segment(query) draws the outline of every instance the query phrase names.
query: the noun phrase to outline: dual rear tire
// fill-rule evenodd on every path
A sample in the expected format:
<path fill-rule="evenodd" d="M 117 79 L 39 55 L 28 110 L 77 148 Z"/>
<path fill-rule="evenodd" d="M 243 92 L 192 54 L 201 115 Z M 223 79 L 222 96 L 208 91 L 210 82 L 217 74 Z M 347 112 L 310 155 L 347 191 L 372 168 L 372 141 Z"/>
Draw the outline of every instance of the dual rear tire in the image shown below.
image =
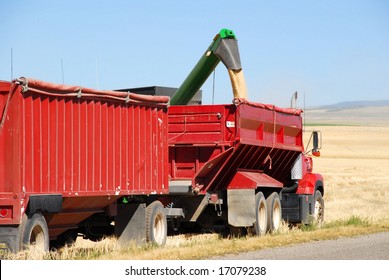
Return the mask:
<path fill-rule="evenodd" d="M 256 219 L 254 225 L 254 233 L 259 236 L 266 234 L 267 228 L 267 224 L 268 220 L 267 218 L 268 214 L 267 211 L 267 206 L 265 198 L 262 192 L 258 192 L 256 195 L 256 204 L 255 202 L 256 208 Z"/>
<path fill-rule="evenodd" d="M 256 193 L 256 219 L 254 225 L 254 233 L 260 236 L 266 234 L 267 231 L 271 233 L 276 231 L 280 228 L 282 216 L 281 204 L 280 199 L 278 193 L 274 192 L 269 196 L 265 200 L 265 195 L 261 192 Z"/>
<path fill-rule="evenodd" d="M 278 193 L 274 192 L 271 195 L 266 198 L 267 212 L 267 230 L 270 234 L 271 233 L 278 231 L 281 225 L 282 213 L 281 202 Z"/>
<path fill-rule="evenodd" d="M 272 233 L 278 231 L 281 226 L 282 222 L 282 210 L 280 198 L 278 193 L 274 192 L 265 199 L 263 194 L 260 191 L 256 196 L 256 221 L 254 225 L 254 230 L 257 235 L 262 235 L 267 232 Z M 313 222 L 319 226 L 323 224 L 324 218 L 324 200 L 322 194 L 319 190 L 316 190 L 314 197 L 314 203 Z"/>

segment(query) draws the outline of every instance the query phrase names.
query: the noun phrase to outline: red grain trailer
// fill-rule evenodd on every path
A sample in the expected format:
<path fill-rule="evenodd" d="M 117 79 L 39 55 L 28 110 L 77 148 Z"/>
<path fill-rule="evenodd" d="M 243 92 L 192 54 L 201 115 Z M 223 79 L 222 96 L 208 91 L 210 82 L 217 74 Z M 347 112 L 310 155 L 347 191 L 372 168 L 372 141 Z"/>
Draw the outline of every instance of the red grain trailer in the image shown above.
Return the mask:
<path fill-rule="evenodd" d="M 21 78 L 12 82 L 0 81 L 0 238 L 1 243 L 14 252 L 32 243 L 39 243 L 47 251 L 49 243 L 48 238 L 58 245 L 74 240 L 79 233 L 95 241 L 110 232 L 120 235 L 125 229 L 130 216 L 139 213 L 143 220 L 161 210 L 162 206 L 157 202 L 147 208 L 144 204 L 127 205 L 128 207 L 117 207 L 117 200 L 122 197 L 143 196 L 168 193 L 167 112 L 168 97 L 152 97 L 112 91 L 100 91 L 74 86 L 57 85 L 37 80 Z M 112 220 L 116 217 L 116 226 L 112 227 Z M 148 233 L 147 238 L 153 241 L 153 236 Z M 142 221 L 141 226 L 145 226 L 147 221 Z"/>

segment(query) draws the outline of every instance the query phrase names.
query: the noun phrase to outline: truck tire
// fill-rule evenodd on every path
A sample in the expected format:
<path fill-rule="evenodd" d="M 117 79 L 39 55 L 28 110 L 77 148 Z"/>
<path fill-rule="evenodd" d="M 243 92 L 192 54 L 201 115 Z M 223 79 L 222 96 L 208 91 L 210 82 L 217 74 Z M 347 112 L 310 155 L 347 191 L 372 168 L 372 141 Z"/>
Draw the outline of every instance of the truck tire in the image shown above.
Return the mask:
<path fill-rule="evenodd" d="M 267 211 L 267 231 L 271 233 L 277 231 L 280 227 L 281 223 L 282 211 L 280 199 L 278 193 L 274 192 L 266 199 Z"/>
<path fill-rule="evenodd" d="M 267 220 L 268 213 L 267 212 L 267 204 L 264 196 L 262 192 L 258 192 L 256 195 L 256 204 L 255 202 L 256 208 L 256 219 L 254 225 L 254 234 L 260 236 L 266 234 L 268 221 Z"/>
<path fill-rule="evenodd" d="M 46 221 L 44 217 L 41 213 L 35 213 L 32 215 L 25 215 L 22 220 L 22 223 L 20 227 L 21 231 L 20 235 L 21 239 L 21 248 L 24 250 L 33 247 L 37 250 L 45 252 L 49 252 L 49 238 L 48 227 Z"/>
<path fill-rule="evenodd" d="M 161 246 L 165 245 L 167 237 L 167 220 L 163 205 L 160 201 L 155 201 L 146 207 L 146 240 L 147 242 Z"/>
<path fill-rule="evenodd" d="M 318 225 L 322 225 L 324 220 L 324 200 L 320 191 L 318 190 L 316 190 L 314 198 L 314 211 L 313 216 L 314 222 Z"/>

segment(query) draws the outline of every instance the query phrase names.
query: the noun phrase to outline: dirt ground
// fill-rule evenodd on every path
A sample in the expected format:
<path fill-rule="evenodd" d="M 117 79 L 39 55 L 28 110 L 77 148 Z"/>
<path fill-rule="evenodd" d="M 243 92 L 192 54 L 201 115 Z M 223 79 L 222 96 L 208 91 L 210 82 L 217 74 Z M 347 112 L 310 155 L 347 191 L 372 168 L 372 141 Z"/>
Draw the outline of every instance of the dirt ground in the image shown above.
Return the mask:
<path fill-rule="evenodd" d="M 351 126 L 319 126 L 317 127 L 307 127 L 305 134 L 305 138 L 309 138 L 310 130 L 314 129 L 322 131 L 322 142 L 321 157 L 314 159 L 314 172 L 320 173 L 324 176 L 325 184 L 325 220 L 329 221 L 348 218 L 353 215 L 363 217 L 374 221 L 384 219 L 389 220 L 389 127 Z"/>

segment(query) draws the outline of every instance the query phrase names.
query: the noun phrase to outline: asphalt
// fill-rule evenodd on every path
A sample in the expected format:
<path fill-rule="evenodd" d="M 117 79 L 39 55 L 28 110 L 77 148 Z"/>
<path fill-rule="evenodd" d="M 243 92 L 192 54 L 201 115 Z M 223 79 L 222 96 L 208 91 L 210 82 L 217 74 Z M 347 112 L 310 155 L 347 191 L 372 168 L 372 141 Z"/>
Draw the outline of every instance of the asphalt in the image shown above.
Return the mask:
<path fill-rule="evenodd" d="M 349 238 L 341 238 L 334 240 L 329 240 L 317 241 L 295 245 L 274 248 L 229 255 L 220 256 L 214 259 L 223 260 L 389 260 L 389 231 L 380 233 L 355 237 Z"/>

